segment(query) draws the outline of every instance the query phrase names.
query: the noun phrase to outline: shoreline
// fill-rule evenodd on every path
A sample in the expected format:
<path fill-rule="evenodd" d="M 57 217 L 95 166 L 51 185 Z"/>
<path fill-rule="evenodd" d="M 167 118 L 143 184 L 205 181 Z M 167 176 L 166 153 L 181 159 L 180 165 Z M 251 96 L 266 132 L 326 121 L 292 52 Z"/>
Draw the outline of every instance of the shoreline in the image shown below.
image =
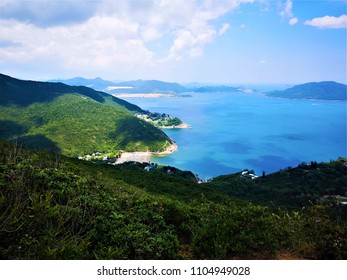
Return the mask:
<path fill-rule="evenodd" d="M 166 147 L 164 151 L 160 152 L 123 152 L 119 158 L 117 158 L 115 163 L 113 164 L 121 164 L 126 162 L 133 161 L 143 163 L 147 162 L 149 163 L 152 156 L 169 155 L 177 151 L 178 147 L 176 143 L 172 140 L 171 139 L 170 146 Z"/>
<path fill-rule="evenodd" d="M 156 126 L 157 128 L 162 129 L 185 129 L 192 128 L 192 126 L 186 123 L 181 123 L 180 125 L 164 126 Z"/>
<path fill-rule="evenodd" d="M 111 95 L 118 98 L 166 98 L 179 97 L 179 95 L 172 93 L 116 93 Z"/>

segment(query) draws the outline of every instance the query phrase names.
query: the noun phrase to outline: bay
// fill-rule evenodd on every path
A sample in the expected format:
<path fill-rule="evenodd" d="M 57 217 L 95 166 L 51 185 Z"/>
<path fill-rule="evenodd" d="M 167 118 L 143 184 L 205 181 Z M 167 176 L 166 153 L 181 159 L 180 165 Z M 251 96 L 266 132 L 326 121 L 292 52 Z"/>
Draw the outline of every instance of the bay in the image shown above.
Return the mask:
<path fill-rule="evenodd" d="M 253 170 L 260 176 L 263 171 L 268 174 L 290 166 L 294 167 L 303 162 L 317 161 L 317 162 L 333 160 L 339 157 L 347 157 L 346 112 L 346 101 L 298 100 L 270 98 L 258 93 L 233 93 L 219 92 L 217 93 L 187 93 L 193 97 L 153 98 L 123 98 L 126 100 L 152 112 L 166 113 L 178 117 L 193 127 L 189 129 L 168 129 L 164 132 L 178 144 L 179 150 L 174 154 L 163 157 L 152 157 L 151 161 L 164 165 L 174 166 L 183 170 L 190 170 L 204 180 L 220 175 L 234 173 L 246 169 Z"/>

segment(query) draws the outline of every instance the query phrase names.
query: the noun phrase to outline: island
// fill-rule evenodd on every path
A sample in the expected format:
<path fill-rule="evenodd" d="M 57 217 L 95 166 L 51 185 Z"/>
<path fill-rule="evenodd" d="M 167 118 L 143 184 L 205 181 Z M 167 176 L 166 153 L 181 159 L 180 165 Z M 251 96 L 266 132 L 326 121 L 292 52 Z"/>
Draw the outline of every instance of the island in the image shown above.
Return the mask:
<path fill-rule="evenodd" d="M 285 90 L 277 90 L 265 93 L 265 95 L 272 97 L 288 98 L 293 99 L 308 99 L 331 100 L 347 100 L 347 85 L 331 81 L 326 81 L 324 82 L 313 82 L 302 84 L 289 88 Z"/>

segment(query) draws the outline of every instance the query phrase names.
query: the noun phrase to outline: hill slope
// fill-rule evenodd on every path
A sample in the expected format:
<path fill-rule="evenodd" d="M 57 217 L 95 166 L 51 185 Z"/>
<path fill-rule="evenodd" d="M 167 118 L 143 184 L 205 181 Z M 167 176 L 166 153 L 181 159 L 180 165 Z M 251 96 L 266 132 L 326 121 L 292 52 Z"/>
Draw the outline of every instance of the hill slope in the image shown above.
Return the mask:
<path fill-rule="evenodd" d="M 266 95 L 274 97 L 290 98 L 295 99 L 311 99 L 334 100 L 347 100 L 347 85 L 329 81 L 326 82 L 314 82 L 298 85 L 288 89 L 281 91 L 273 91 L 266 93 Z"/>
<path fill-rule="evenodd" d="M 157 151 L 163 149 L 171 140 L 161 131 L 150 124 L 135 117 L 130 111 L 144 112 L 141 108 L 102 92 L 81 86 L 70 86 L 60 83 L 50 83 L 19 80 L 0 74 L 0 137 L 7 140 L 16 141 L 29 147 L 43 149 L 51 149 L 70 156 L 76 156 L 97 151 L 102 152 L 115 152 L 119 150 L 136 151 Z"/>
<path fill-rule="evenodd" d="M 343 197 L 347 197 L 347 159 L 341 159 L 327 163 L 320 163 L 312 162 L 309 164 L 303 163 L 294 168 L 289 168 L 261 177 L 252 180 L 250 176 L 240 173 L 216 177 L 208 185 L 237 198 L 259 204 L 266 205 L 278 206 L 295 209 L 299 209 L 305 206 L 309 206 L 310 202 L 315 203 L 319 203 L 325 200 L 323 196 L 330 196 L 334 198 L 339 196 Z"/>
<path fill-rule="evenodd" d="M 108 165 L 98 165 L 45 152 L 35 152 L 0 140 L 0 259 L 183 259 L 235 259 L 273 258 L 280 257 L 281 252 L 289 252 L 293 258 L 315 258 L 343 259 L 347 258 L 346 220 L 342 219 L 338 208 L 317 206 L 294 212 L 234 201 L 210 186 L 199 185 L 191 180 L 151 171 L 137 170 L 126 170 Z"/>

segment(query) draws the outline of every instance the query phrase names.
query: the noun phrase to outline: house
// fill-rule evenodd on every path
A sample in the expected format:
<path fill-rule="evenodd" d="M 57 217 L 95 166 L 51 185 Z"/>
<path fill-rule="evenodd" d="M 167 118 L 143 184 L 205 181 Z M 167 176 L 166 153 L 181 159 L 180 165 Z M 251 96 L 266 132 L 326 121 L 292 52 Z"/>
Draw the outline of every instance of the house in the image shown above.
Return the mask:
<path fill-rule="evenodd" d="M 253 180 L 259 177 L 252 172 L 254 171 L 248 171 L 247 169 L 241 172 L 241 176 L 245 178 L 251 178 Z"/>

